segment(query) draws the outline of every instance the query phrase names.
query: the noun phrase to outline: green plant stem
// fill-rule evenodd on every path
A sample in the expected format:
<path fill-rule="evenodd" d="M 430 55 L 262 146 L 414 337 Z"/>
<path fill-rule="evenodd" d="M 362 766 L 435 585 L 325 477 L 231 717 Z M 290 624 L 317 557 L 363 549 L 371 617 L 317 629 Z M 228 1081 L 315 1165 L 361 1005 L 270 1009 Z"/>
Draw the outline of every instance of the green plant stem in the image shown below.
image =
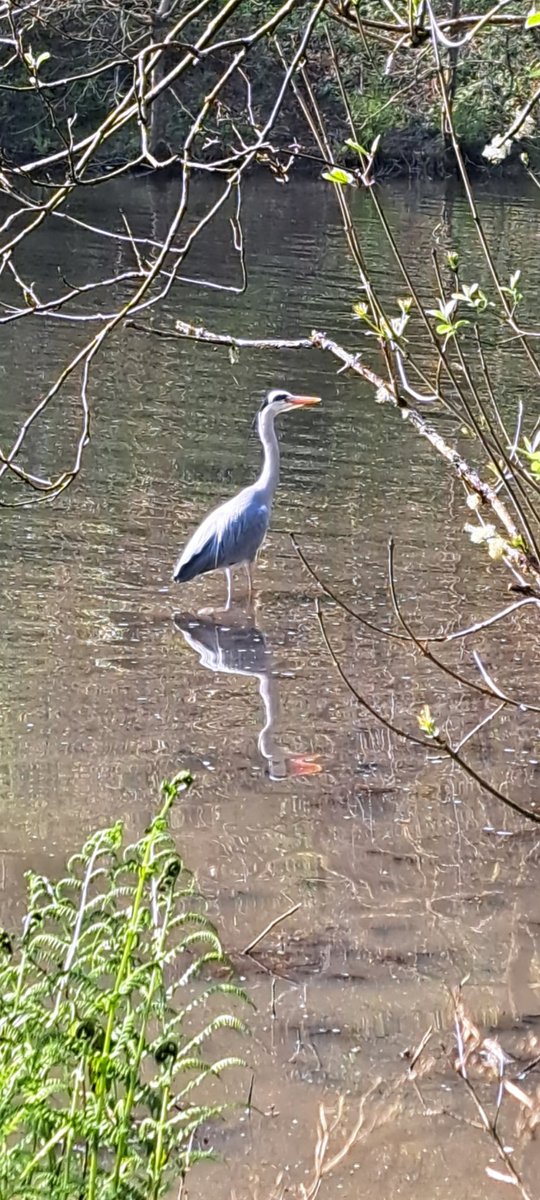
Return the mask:
<path fill-rule="evenodd" d="M 123 1105 L 122 1127 L 119 1134 L 113 1182 L 113 1190 L 118 1186 L 134 1100 L 140 1065 L 146 1042 L 146 1033 L 154 996 L 161 973 L 161 965 L 165 940 L 168 930 L 172 906 L 173 893 L 172 889 L 169 895 L 156 950 L 156 961 L 153 965 L 145 1005 L 143 1012 L 136 1053 L 130 1074 L 130 1081 Z"/>
<path fill-rule="evenodd" d="M 149 1200 L 158 1200 L 161 1176 L 162 1176 L 162 1164 L 164 1140 L 164 1133 L 167 1120 L 167 1115 L 170 1096 L 170 1074 L 167 1082 L 163 1082 L 162 1089 L 160 1116 L 157 1131 L 156 1143 L 151 1168 L 152 1173 L 151 1186 L 151 1190 L 149 1194 Z"/>
<path fill-rule="evenodd" d="M 117 973 L 109 1005 L 108 1017 L 103 1048 L 101 1056 L 101 1070 L 96 1089 L 98 1103 L 96 1114 L 95 1127 L 90 1154 L 87 1200 L 95 1200 L 99 1149 L 99 1128 L 105 1106 L 106 1086 L 103 1068 L 106 1064 L 110 1051 L 116 1011 L 120 997 L 120 991 L 131 956 L 136 936 L 139 917 L 145 886 L 152 869 L 152 858 L 154 842 L 160 825 L 172 805 L 174 793 L 168 795 L 159 815 L 153 822 L 147 835 L 143 859 L 139 869 L 139 878 L 129 925 L 127 930 L 123 955 Z"/>
<path fill-rule="evenodd" d="M 68 1188 L 71 1163 L 71 1156 L 75 1136 L 74 1123 L 74 1119 L 79 1103 L 80 1093 L 84 1079 L 85 1069 L 84 1060 L 81 1061 L 76 1073 L 72 1099 L 69 1112 L 69 1128 L 62 1158 L 62 1180 L 63 1186 Z"/>
<path fill-rule="evenodd" d="M 26 1166 L 21 1175 L 21 1182 L 27 1181 L 38 1163 L 49 1154 L 50 1150 L 54 1148 L 69 1133 L 69 1125 L 64 1124 L 40 1149 Z"/>

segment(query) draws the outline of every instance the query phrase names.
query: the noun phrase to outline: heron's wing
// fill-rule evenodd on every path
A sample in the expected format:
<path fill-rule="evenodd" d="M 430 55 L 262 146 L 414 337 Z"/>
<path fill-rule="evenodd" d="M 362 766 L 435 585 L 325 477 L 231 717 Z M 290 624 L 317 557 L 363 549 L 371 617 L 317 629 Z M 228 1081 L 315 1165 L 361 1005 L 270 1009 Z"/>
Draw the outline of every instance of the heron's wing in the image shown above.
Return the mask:
<path fill-rule="evenodd" d="M 222 507 L 221 544 L 224 565 L 232 565 L 236 563 L 253 561 L 266 535 L 270 517 L 270 506 L 255 487 L 248 487 Z"/>
<path fill-rule="evenodd" d="M 254 558 L 264 539 L 269 523 L 269 507 L 254 488 L 246 488 L 238 495 L 215 509 L 202 523 L 187 544 L 176 566 L 173 577 L 178 582 L 183 582 L 217 568 L 225 568 Z"/>
<path fill-rule="evenodd" d="M 174 569 L 173 578 L 178 582 L 185 582 L 201 574 L 214 569 L 219 565 L 219 535 L 215 524 L 215 520 L 219 513 L 219 508 L 209 515 L 196 530 L 186 545 Z"/>

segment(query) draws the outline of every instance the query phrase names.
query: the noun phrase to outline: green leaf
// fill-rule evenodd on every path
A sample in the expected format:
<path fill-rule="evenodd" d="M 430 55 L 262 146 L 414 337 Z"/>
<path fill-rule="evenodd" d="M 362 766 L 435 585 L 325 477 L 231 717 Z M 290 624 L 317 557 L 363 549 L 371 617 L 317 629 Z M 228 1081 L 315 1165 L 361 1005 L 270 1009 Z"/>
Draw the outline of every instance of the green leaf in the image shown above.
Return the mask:
<path fill-rule="evenodd" d="M 540 12 L 531 12 L 527 16 L 525 24 L 525 28 L 532 28 L 540 25 Z"/>
<path fill-rule="evenodd" d="M 438 736 L 439 732 L 430 710 L 430 706 L 426 704 L 422 708 L 420 713 L 417 718 L 418 724 L 421 730 L 430 738 L 434 738 Z"/>
<path fill-rule="evenodd" d="M 345 145 L 356 152 L 360 157 L 369 155 L 367 149 L 362 146 L 351 138 L 345 140 Z"/>
<path fill-rule="evenodd" d="M 354 184 L 355 180 L 353 175 L 349 172 L 335 166 L 331 171 L 325 172 L 323 173 L 322 178 L 336 184 L 343 185 L 350 184 Z"/>
<path fill-rule="evenodd" d="M 461 319 L 452 323 L 452 322 L 446 320 L 442 321 L 436 325 L 436 332 L 440 335 L 448 335 L 453 336 L 460 328 L 469 324 L 468 320 Z"/>

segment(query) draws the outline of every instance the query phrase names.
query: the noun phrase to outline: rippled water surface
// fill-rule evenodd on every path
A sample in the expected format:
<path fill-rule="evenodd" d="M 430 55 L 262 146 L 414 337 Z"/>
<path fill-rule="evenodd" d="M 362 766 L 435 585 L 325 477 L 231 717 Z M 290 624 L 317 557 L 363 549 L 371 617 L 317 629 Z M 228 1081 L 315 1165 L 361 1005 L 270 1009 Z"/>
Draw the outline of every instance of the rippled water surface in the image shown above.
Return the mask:
<path fill-rule="evenodd" d="M 173 813 L 175 836 L 256 1004 L 248 1055 L 255 1071 L 252 1115 L 231 1118 L 216 1141 L 225 1163 L 202 1168 L 190 1178 L 189 1198 L 270 1197 L 280 1171 L 295 1185 L 311 1177 L 319 1105 L 344 1093 L 351 1125 L 363 1093 L 375 1083 L 376 1127 L 334 1172 L 325 1196 L 430 1199 L 503 1195 L 504 1187 L 485 1178 L 490 1153 L 452 1076 L 399 1090 L 406 1050 L 448 1022 L 448 989 L 469 974 L 468 996 L 476 1017 L 494 1029 L 534 1034 L 540 1019 L 540 908 L 536 828 L 515 821 L 452 767 L 395 738 L 371 717 L 346 687 L 327 651 L 315 610 L 316 585 L 293 549 L 291 530 L 320 576 L 376 625 L 393 624 L 386 569 L 388 537 L 396 539 L 396 578 L 404 607 L 421 632 L 445 629 L 488 615 L 507 600 L 507 579 L 463 535 L 466 510 L 458 483 L 394 411 L 375 405 L 369 390 L 336 371 L 336 361 L 317 353 L 241 352 L 236 361 L 221 347 L 152 339 L 132 330 L 108 345 L 92 379 L 93 437 L 81 478 L 55 506 L 3 511 L 1 524 L 3 664 L 0 715 L 2 802 L 1 921 L 19 920 L 26 868 L 55 871 L 92 829 L 122 816 L 130 834 L 139 834 L 152 813 L 159 779 L 189 766 L 195 787 Z M 248 291 L 242 295 L 178 285 L 156 323 L 177 317 L 241 336 L 297 336 L 319 327 L 354 348 L 367 345 L 351 314 L 359 283 L 346 255 L 332 196 L 317 182 L 281 187 L 253 180 L 244 197 Z M 258 595 L 254 616 L 241 601 L 229 617 L 205 612 L 223 605 L 224 580 L 211 576 L 180 589 L 169 582 L 176 552 L 208 508 L 254 477 L 260 452 L 250 424 L 262 390 L 275 385 L 321 394 L 322 408 L 281 418 L 282 478 L 272 528 L 257 570 Z M 378 637 L 328 602 L 324 620 L 333 648 L 357 692 L 413 732 L 416 714 L 425 700 L 458 738 L 491 710 L 489 702 L 426 668 L 404 644 Z M 430 263 L 431 248 L 460 249 L 471 277 L 479 254 L 460 193 L 392 186 L 382 190 L 388 217 L 427 297 L 435 298 Z M 0 346 L 2 446 L 41 388 L 87 333 L 68 322 L 18 322 Z M 523 801 L 534 802 L 540 769 L 538 730 L 524 714 L 504 716 L 476 736 L 470 760 Z M 481 211 L 503 275 L 524 258 L 531 297 L 540 283 L 537 194 L 506 192 L 480 193 Z M 527 611 L 516 619 L 516 638 L 501 626 L 474 641 L 501 686 L 534 698 L 537 625 Z M 59 222 L 32 269 L 54 280 L 57 260 L 70 281 L 84 282 L 99 270 L 103 243 Z M 120 200 L 136 229 L 164 229 L 172 195 L 143 182 L 111 195 L 93 219 L 112 223 Z M 34 467 L 47 472 L 69 452 L 79 422 L 75 401 L 52 410 L 29 447 Z M 359 198 L 355 218 L 382 296 L 404 291 L 367 198 Z M 240 284 L 225 219 L 188 260 L 191 275 Z M 495 382 L 510 413 L 532 383 L 494 351 Z M 297 903 L 300 907 L 260 943 L 259 966 L 240 952 L 267 924 Z M 468 643 L 461 643 L 446 660 L 477 679 Z"/>

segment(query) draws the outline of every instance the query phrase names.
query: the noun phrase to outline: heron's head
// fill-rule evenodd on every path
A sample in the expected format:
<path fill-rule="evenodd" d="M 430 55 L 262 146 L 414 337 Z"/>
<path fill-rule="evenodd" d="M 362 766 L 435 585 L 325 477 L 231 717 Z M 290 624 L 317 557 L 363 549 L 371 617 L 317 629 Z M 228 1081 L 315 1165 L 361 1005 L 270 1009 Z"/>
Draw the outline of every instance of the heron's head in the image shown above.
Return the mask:
<path fill-rule="evenodd" d="M 267 393 L 262 403 L 260 411 L 270 410 L 274 415 L 291 410 L 315 405 L 321 402 L 320 397 L 309 395 L 291 393 L 285 390 L 276 389 Z"/>

